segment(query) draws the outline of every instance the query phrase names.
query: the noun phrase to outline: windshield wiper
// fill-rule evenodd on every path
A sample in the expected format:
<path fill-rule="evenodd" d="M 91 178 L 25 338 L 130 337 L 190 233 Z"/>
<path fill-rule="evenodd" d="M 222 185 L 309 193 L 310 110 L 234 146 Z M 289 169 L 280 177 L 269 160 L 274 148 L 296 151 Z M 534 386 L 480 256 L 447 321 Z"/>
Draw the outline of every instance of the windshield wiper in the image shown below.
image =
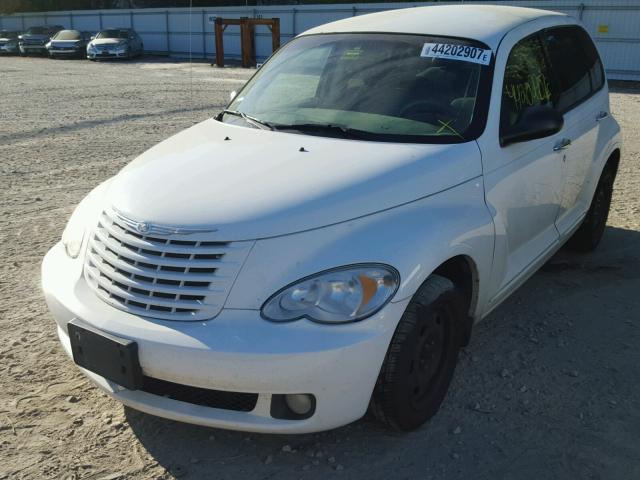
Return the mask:
<path fill-rule="evenodd" d="M 269 123 L 248 115 L 243 112 L 235 110 L 231 110 L 225 109 L 219 114 L 217 119 L 221 120 L 223 115 L 226 114 L 230 115 L 237 116 L 243 119 L 248 123 L 252 124 L 262 129 L 266 129 L 273 130 L 275 129 L 273 125 Z"/>
<path fill-rule="evenodd" d="M 338 125 L 328 124 L 304 123 L 298 124 L 274 124 L 273 127 L 276 130 L 288 130 L 297 131 L 305 133 L 327 133 L 335 135 L 336 134 L 344 138 L 359 139 L 368 138 L 370 139 L 376 136 L 374 133 L 342 126 Z"/>

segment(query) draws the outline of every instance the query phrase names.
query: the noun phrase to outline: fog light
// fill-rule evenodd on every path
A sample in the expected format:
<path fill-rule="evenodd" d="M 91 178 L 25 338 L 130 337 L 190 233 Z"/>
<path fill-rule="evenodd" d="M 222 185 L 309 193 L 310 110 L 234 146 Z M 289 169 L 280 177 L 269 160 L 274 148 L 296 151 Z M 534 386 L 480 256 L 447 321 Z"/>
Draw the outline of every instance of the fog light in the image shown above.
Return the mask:
<path fill-rule="evenodd" d="M 313 401 L 311 396 L 307 394 L 286 394 L 285 397 L 285 401 L 290 410 L 296 414 L 302 416 L 308 414 L 311 410 L 313 406 Z"/>

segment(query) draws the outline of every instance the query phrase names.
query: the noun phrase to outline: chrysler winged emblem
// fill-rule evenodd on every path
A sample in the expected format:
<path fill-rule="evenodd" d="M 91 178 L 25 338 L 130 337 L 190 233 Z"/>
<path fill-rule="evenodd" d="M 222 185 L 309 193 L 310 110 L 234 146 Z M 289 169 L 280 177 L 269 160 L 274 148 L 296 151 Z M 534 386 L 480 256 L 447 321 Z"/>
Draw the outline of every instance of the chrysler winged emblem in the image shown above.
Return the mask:
<path fill-rule="evenodd" d="M 143 235 L 153 234 L 158 235 L 186 235 L 198 233 L 210 233 L 218 231 L 214 227 L 194 228 L 179 226 L 159 225 L 131 218 L 114 208 L 112 208 L 117 221 L 119 223 L 123 224 L 130 229 Z"/>
<path fill-rule="evenodd" d="M 150 226 L 148 223 L 144 222 L 140 222 L 136 224 L 136 230 L 140 233 L 146 233 L 149 231 L 150 227 Z"/>

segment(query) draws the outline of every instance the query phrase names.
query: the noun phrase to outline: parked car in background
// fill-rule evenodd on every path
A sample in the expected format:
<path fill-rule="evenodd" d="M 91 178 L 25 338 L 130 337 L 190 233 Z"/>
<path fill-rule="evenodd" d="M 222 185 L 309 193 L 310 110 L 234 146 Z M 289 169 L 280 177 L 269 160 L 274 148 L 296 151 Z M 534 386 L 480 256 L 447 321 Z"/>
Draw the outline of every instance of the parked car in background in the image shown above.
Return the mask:
<path fill-rule="evenodd" d="M 421 7 L 363 15 L 320 26 L 295 37 L 267 61 L 221 113 L 154 146 L 85 197 L 73 213 L 60 241 L 44 258 L 41 281 L 63 347 L 94 383 L 128 406 L 175 420 L 248 431 L 299 433 L 335 428 L 360 418 L 369 408 L 386 426 L 403 431 L 417 428 L 437 412 L 453 377 L 461 347 L 468 344 L 475 323 L 486 317 L 565 244 L 579 253 L 595 250 L 604 232 L 621 154 L 621 129 L 611 113 L 605 71 L 592 38 L 575 18 L 551 11 L 490 5 L 456 5 Z"/>
<path fill-rule="evenodd" d="M 52 36 L 56 34 L 59 31 L 64 29 L 64 26 L 57 26 L 37 26 L 29 27 L 23 34 L 19 36 L 19 51 L 20 55 L 25 56 L 33 53 L 40 54 L 48 54 L 46 46 L 49 42 Z"/>
<path fill-rule="evenodd" d="M 142 39 L 133 29 L 125 28 L 120 28 L 116 29 L 109 29 L 100 31 L 88 45 L 87 50 L 87 58 L 91 60 L 96 60 L 106 58 L 123 58 L 128 59 L 142 55 L 144 48 Z"/>
<path fill-rule="evenodd" d="M 91 33 L 87 31 L 69 30 L 61 30 L 54 35 L 46 46 L 47 49 L 51 58 L 60 57 L 68 57 L 72 56 L 84 58 L 86 54 L 86 49 L 88 44 L 91 40 Z"/>
<path fill-rule="evenodd" d="M 18 49 L 18 39 L 19 33 L 14 31 L 0 30 L 0 54 L 17 54 L 19 50 Z"/>

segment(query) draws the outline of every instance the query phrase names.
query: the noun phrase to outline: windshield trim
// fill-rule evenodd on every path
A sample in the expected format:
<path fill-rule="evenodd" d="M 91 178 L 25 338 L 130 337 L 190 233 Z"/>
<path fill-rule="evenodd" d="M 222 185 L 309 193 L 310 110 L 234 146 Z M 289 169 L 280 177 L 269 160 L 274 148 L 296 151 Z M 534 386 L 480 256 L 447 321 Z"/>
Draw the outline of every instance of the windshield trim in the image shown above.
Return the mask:
<path fill-rule="evenodd" d="M 474 117 L 469 127 L 465 132 L 464 138 L 459 135 L 412 135 L 372 133 L 372 138 L 364 141 L 370 141 L 388 143 L 448 144 L 454 144 L 465 143 L 477 140 L 485 132 L 488 115 L 495 67 L 496 52 L 484 42 L 473 38 L 445 35 L 437 35 L 422 33 L 374 31 L 364 31 L 352 32 L 345 31 L 339 32 L 304 34 L 295 37 L 282 48 L 272 53 L 248 80 L 226 106 L 224 110 L 229 110 L 231 105 L 237 98 L 241 97 L 242 93 L 260 71 L 283 51 L 289 44 L 302 38 L 318 36 L 351 35 L 382 35 L 415 36 L 458 40 L 471 43 L 483 48 L 493 50 L 490 62 L 486 67 L 486 73 L 480 77 Z M 299 132 L 289 131 L 285 133 L 292 133 L 304 135 L 312 135 L 307 132 Z M 224 123 L 221 116 L 215 115 L 214 120 Z M 361 141 L 364 139 L 352 139 L 356 141 Z"/>
<path fill-rule="evenodd" d="M 97 33 L 95 38 L 98 39 L 126 39 L 128 38 L 130 34 L 130 30 L 129 29 L 121 28 L 123 29 L 118 28 L 115 28 L 111 29 L 106 29 L 102 30 Z M 102 33 L 106 33 L 107 32 L 118 32 L 118 35 L 123 35 L 124 33 L 124 36 L 101 36 Z"/>

